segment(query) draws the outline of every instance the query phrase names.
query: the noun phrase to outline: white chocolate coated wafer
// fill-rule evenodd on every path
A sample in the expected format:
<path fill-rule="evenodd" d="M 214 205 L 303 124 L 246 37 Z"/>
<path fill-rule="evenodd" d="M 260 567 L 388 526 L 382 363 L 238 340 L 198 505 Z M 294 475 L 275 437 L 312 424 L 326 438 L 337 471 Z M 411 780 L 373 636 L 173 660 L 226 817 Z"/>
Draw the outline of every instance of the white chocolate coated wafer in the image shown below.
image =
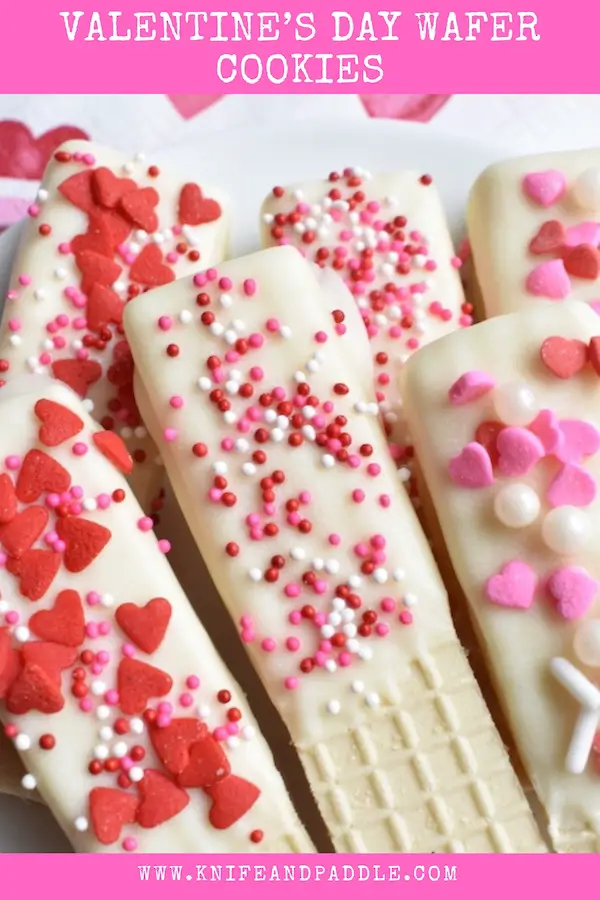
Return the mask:
<path fill-rule="evenodd" d="M 325 269 L 333 269 L 343 278 L 353 296 L 363 320 L 370 343 L 374 369 L 375 388 L 382 418 L 394 457 L 400 466 L 410 460 L 410 446 L 397 385 L 400 368 L 416 349 L 455 329 L 471 324 L 471 317 L 463 307 L 465 303 L 458 271 L 461 262 L 455 255 L 438 192 L 430 176 L 411 171 L 372 176 L 362 169 L 351 168 L 319 181 L 274 188 L 265 200 L 261 212 L 263 246 L 291 244 Z"/>
<path fill-rule="evenodd" d="M 0 716 L 27 769 L 23 788 L 37 787 L 74 846 L 84 852 L 308 852 L 312 849 L 239 686 L 231 679 L 165 560 L 166 544 L 158 542 L 122 474 L 130 461 L 121 439 L 96 427 L 73 392 L 53 380 L 30 377 L 27 386 L 10 385 L 0 400 L 0 518 L 1 566 L 0 571 Z"/>
<path fill-rule="evenodd" d="M 26 372 L 49 374 L 67 383 L 83 398 L 95 419 L 124 437 L 136 462 L 131 482 L 146 512 L 151 512 L 160 488 L 161 470 L 134 401 L 132 386 L 132 363 L 121 325 L 123 305 L 130 297 L 223 258 L 227 240 L 227 216 L 220 193 L 187 181 L 181 174 L 160 169 L 140 155 L 134 159 L 85 141 L 71 141 L 60 147 L 49 164 L 14 261 L 10 287 L 5 304 L 0 335 L 0 380 L 6 382 Z"/>
<path fill-rule="evenodd" d="M 454 632 L 443 587 L 424 536 L 391 459 L 360 369 L 349 364 L 354 338 L 340 314 L 331 311 L 312 267 L 293 248 L 274 248 L 180 282 L 128 306 L 125 321 L 137 368 L 136 394 L 149 428 L 158 443 L 176 494 L 210 572 L 269 693 L 290 732 L 338 852 L 470 851 L 479 852 L 538 851 L 543 846 L 522 792 Z"/>
<path fill-rule="evenodd" d="M 600 150 L 594 149 L 518 158 L 491 166 L 479 178 L 472 189 L 468 209 L 468 230 L 485 317 L 490 317 L 535 305 L 545 298 L 558 302 L 566 299 L 583 300 L 600 307 Z"/>
<path fill-rule="evenodd" d="M 600 646 L 595 638 L 600 612 L 597 542 L 600 531 L 600 383 L 596 345 L 598 320 L 593 310 L 581 303 L 541 303 L 520 313 L 498 317 L 423 351 L 404 371 L 403 396 L 427 490 L 442 528 L 450 556 L 470 609 L 517 747 L 534 788 L 546 812 L 554 847 L 563 852 L 598 852 L 600 848 L 600 782 L 588 715 L 580 718 L 581 712 L 597 714 L 600 677 Z"/>

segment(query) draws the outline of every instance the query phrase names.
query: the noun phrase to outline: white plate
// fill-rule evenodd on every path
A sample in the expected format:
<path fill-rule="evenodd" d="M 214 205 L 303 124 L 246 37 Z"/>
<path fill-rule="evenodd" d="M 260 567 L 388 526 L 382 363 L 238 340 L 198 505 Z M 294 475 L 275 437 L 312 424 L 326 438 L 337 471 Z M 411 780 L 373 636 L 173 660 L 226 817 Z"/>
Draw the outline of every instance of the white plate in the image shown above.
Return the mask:
<path fill-rule="evenodd" d="M 233 217 L 232 254 L 240 255 L 258 248 L 258 211 L 264 196 L 274 185 L 324 177 L 332 170 L 357 164 L 374 172 L 410 168 L 432 175 L 440 190 L 455 240 L 462 236 L 465 199 L 471 185 L 481 170 L 491 163 L 511 155 L 511 151 L 468 142 L 436 131 L 432 127 L 381 120 L 367 120 L 363 123 L 324 123 L 320 121 L 264 128 L 241 132 L 222 132 L 193 143 L 174 145 L 153 155 L 153 161 L 181 168 L 197 177 L 201 171 L 203 181 L 220 185 L 231 197 Z M 69 845 L 45 807 L 0 795 L 0 852 L 69 852 Z M 4 297 L 12 255 L 20 231 L 17 226 L 0 237 L 0 297 Z"/>

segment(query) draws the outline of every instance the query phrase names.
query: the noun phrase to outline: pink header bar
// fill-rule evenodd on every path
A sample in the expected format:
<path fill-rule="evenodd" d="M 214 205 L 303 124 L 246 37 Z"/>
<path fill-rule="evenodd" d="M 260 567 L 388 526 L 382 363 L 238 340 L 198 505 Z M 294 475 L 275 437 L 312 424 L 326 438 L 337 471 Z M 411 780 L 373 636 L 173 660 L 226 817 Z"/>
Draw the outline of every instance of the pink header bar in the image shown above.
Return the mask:
<path fill-rule="evenodd" d="M 289 900 L 308 897 L 329 900 L 333 890 L 342 890 L 346 900 L 357 898 L 405 900 L 453 897 L 463 900 L 506 900 L 507 896 L 527 896 L 532 890 L 547 900 L 569 896 L 575 885 L 587 885 L 592 892 L 600 877 L 600 860 L 598 856 L 541 856 L 385 855 L 318 855 L 142 856 L 118 856 L 5 855 L 1 858 L 2 896 L 30 898 L 105 900 L 117 894 L 128 898 L 217 897 L 281 898 L 283 890 Z"/>
<path fill-rule="evenodd" d="M 4 4 L 0 34 L 0 84 L 5 92 L 176 92 L 239 93 L 346 93 L 593 92 L 600 88 L 600 70 L 597 65 L 597 36 L 600 30 L 600 5 L 586 0 L 572 0 L 568 5 L 552 0 L 523 0 L 522 4 L 485 2 L 409 3 L 394 11 L 354 0 L 321 0 L 317 3 L 252 0 L 230 4 L 204 1 L 201 11 L 153 0 L 122 0 L 114 6 L 100 0 L 30 0 Z"/>

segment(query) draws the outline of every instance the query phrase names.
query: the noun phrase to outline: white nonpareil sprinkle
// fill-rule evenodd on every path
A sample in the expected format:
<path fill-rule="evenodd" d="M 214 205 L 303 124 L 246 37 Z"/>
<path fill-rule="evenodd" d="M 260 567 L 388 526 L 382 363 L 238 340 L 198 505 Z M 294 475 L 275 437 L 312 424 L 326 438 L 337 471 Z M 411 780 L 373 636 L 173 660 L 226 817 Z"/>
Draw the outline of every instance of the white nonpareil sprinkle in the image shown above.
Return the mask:
<path fill-rule="evenodd" d="M 224 476 L 228 470 L 227 463 L 223 461 L 216 461 L 212 467 L 215 475 Z"/>
<path fill-rule="evenodd" d="M 85 398 L 82 402 L 82 404 L 84 408 L 88 413 L 92 413 L 94 409 L 94 401 L 89 398 Z"/>
<path fill-rule="evenodd" d="M 110 708 L 106 705 L 99 705 L 96 710 L 95 714 L 97 719 L 101 721 L 108 719 L 111 714 Z"/>
<path fill-rule="evenodd" d="M 279 335 L 284 339 L 289 339 L 292 335 L 292 331 L 290 327 L 285 325 L 282 325 L 279 330 Z"/>
<path fill-rule="evenodd" d="M 409 481 L 411 476 L 410 470 L 406 467 L 402 467 L 398 469 L 398 477 L 401 483 L 405 483 Z"/>
<path fill-rule="evenodd" d="M 137 426 L 134 430 L 134 435 L 136 439 L 140 440 L 144 439 L 147 435 L 147 429 L 143 426 Z"/>
<path fill-rule="evenodd" d="M 21 625 L 14 628 L 13 635 L 16 640 L 21 643 L 24 643 L 28 641 L 30 637 L 30 632 L 26 625 Z"/>
<path fill-rule="evenodd" d="M 363 694 L 365 688 L 364 683 L 360 680 L 354 680 L 351 685 L 351 689 L 354 693 L 359 694 Z"/>
<path fill-rule="evenodd" d="M 296 561 L 303 561 L 306 556 L 306 551 L 301 547 L 295 547 L 290 550 L 289 556 Z"/>
<path fill-rule="evenodd" d="M 403 581 L 405 578 L 405 571 L 400 568 L 395 568 L 392 573 L 392 577 L 394 581 L 399 582 Z"/>
<path fill-rule="evenodd" d="M 354 574 L 348 577 L 348 584 L 351 588 L 355 589 L 361 586 L 362 582 L 361 576 Z"/>
<path fill-rule="evenodd" d="M 348 623 L 353 622 L 356 617 L 355 611 L 351 608 L 348 607 L 343 609 L 341 613 L 343 622 Z"/>
<path fill-rule="evenodd" d="M 101 696 L 107 691 L 107 687 L 106 683 L 98 680 L 91 683 L 91 691 L 94 696 Z"/>
<path fill-rule="evenodd" d="M 115 605 L 115 600 L 112 594 L 108 593 L 104 593 L 106 594 L 101 595 L 100 602 L 101 606 L 107 608 L 111 608 Z"/>
<path fill-rule="evenodd" d="M 182 310 L 179 315 L 179 320 L 181 324 L 185 325 L 191 323 L 193 318 L 191 311 L 187 310 Z"/>
<path fill-rule="evenodd" d="M 316 438 L 316 432 L 313 426 L 309 425 L 304 425 L 301 430 L 302 434 L 307 440 L 313 442 Z"/>
<path fill-rule="evenodd" d="M 141 767 L 137 766 L 133 766 L 127 773 L 131 781 L 135 783 L 141 781 L 144 777 L 144 771 Z"/>
<path fill-rule="evenodd" d="M 236 749 L 239 745 L 240 741 L 238 737 L 233 735 L 226 739 L 226 744 L 228 749 L 232 750 Z"/>
<path fill-rule="evenodd" d="M 43 203 L 47 201 L 49 196 L 48 189 L 41 188 L 37 191 L 36 198 L 38 203 Z"/>
<path fill-rule="evenodd" d="M 97 508 L 97 503 L 95 499 L 91 498 L 87 498 L 83 500 L 83 508 L 87 511 L 95 511 Z"/>
<path fill-rule="evenodd" d="M 20 346 L 21 342 L 21 338 L 20 336 L 16 334 L 12 334 L 9 339 L 9 343 L 13 346 L 16 347 Z"/>
<path fill-rule="evenodd" d="M 37 786 L 37 782 L 34 776 L 30 772 L 21 778 L 21 786 L 26 790 L 35 790 Z"/>
<path fill-rule="evenodd" d="M 145 725 L 143 720 L 139 718 L 135 717 L 130 720 L 130 729 L 133 733 L 138 735 L 143 733 L 145 729 Z"/>
<path fill-rule="evenodd" d="M 330 659 L 326 661 L 325 666 L 326 670 L 330 673 L 334 673 L 337 669 L 337 665 L 335 661 L 331 659 Z"/>
<path fill-rule="evenodd" d="M 320 369 L 320 364 L 314 359 L 310 359 L 306 365 L 306 369 L 311 373 L 315 373 Z"/>
<path fill-rule="evenodd" d="M 388 579 L 388 573 L 386 569 L 379 567 L 373 571 L 373 579 L 379 584 L 383 584 L 387 583 Z"/>
<path fill-rule="evenodd" d="M 30 749 L 31 745 L 31 740 L 28 734 L 23 733 L 19 733 L 14 740 L 14 745 L 18 751 L 26 751 Z"/>
<path fill-rule="evenodd" d="M 345 600 L 339 597 L 333 597 L 332 603 L 333 609 L 337 612 L 341 612 L 346 609 L 346 604 Z"/>
<path fill-rule="evenodd" d="M 230 295 L 225 293 L 220 295 L 219 300 L 220 305 L 224 308 L 229 308 L 232 306 L 233 300 Z"/>
<path fill-rule="evenodd" d="M 412 593 L 408 592 L 403 596 L 403 602 L 406 607 L 413 607 L 418 604 L 418 599 L 416 595 Z"/>
<path fill-rule="evenodd" d="M 371 647 L 365 646 L 361 646 L 358 652 L 359 657 L 365 661 L 372 659 L 373 652 Z"/>
<path fill-rule="evenodd" d="M 343 626 L 343 632 L 346 637 L 350 638 L 354 638 L 357 633 L 357 626 L 352 623 L 348 623 Z"/>
<path fill-rule="evenodd" d="M 83 816 L 78 816 L 74 821 L 74 825 L 75 829 L 79 832 L 84 832 L 88 830 L 89 824 L 87 819 Z"/>
<path fill-rule="evenodd" d="M 340 564 L 338 560 L 334 559 L 329 559 L 325 561 L 325 569 L 328 574 L 334 575 L 339 573 L 340 568 Z"/>
<path fill-rule="evenodd" d="M 133 435 L 133 429 L 128 426 L 124 426 L 120 431 L 120 436 L 125 440 L 129 440 Z"/>
<path fill-rule="evenodd" d="M 319 571 L 323 570 L 325 564 L 323 559 L 316 557 L 318 558 L 314 558 L 311 562 L 311 567 L 317 571 Z"/>
<path fill-rule="evenodd" d="M 54 276 L 59 280 L 64 280 L 67 276 L 67 272 L 65 268 L 63 267 L 57 267 L 54 271 Z"/>
<path fill-rule="evenodd" d="M 378 694 L 374 692 L 370 692 L 366 694 L 365 699 L 366 704 L 371 708 L 377 708 L 380 704 L 380 699 Z"/>
<path fill-rule="evenodd" d="M 285 435 L 282 429 L 276 427 L 271 430 L 270 434 L 270 438 L 273 442 L 278 443 L 284 439 Z"/>
<path fill-rule="evenodd" d="M 243 740 L 248 741 L 253 740 L 256 734 L 256 731 L 254 727 L 250 725 L 247 725 L 242 728 L 241 733 Z"/>
<path fill-rule="evenodd" d="M 321 459 L 322 464 L 324 468 L 329 469 L 333 468 L 335 465 L 335 457 L 330 454 L 324 454 Z"/>
<path fill-rule="evenodd" d="M 277 412 L 272 409 L 266 409 L 263 415 L 264 422 L 268 424 L 274 424 L 277 420 Z"/>
<path fill-rule="evenodd" d="M 42 289 L 36 289 L 34 292 L 34 299 L 37 301 L 41 301 L 45 300 L 47 296 L 46 292 Z"/>
<path fill-rule="evenodd" d="M 211 713 L 211 710 L 209 706 L 204 704 L 198 706 L 198 714 L 200 718 L 205 720 L 209 718 Z"/>
<path fill-rule="evenodd" d="M 327 706 L 327 710 L 330 714 L 335 715 L 339 714 L 341 707 L 341 703 L 337 700 L 333 699 L 328 702 Z"/>
<path fill-rule="evenodd" d="M 256 467 L 253 463 L 249 462 L 245 462 L 242 466 L 242 471 L 244 475 L 249 476 L 253 476 L 256 472 Z"/>
<path fill-rule="evenodd" d="M 206 376 L 202 376 L 198 379 L 197 384 L 200 389 L 204 391 L 208 391 L 212 388 L 212 383 L 211 379 Z"/>
<path fill-rule="evenodd" d="M 316 413 L 316 409 L 312 406 L 307 403 L 302 409 L 302 415 L 304 418 L 309 420 L 313 418 Z"/>
<path fill-rule="evenodd" d="M 340 626 L 342 622 L 342 618 L 340 612 L 334 612 L 329 614 L 328 619 L 328 624 L 336 628 Z"/>
<path fill-rule="evenodd" d="M 251 580 L 256 583 L 260 582 L 262 579 L 262 571 L 257 568 L 251 568 L 248 573 Z"/>
<path fill-rule="evenodd" d="M 322 626 L 320 630 L 321 634 L 324 639 L 328 639 L 332 637 L 335 632 L 335 628 L 331 624 L 327 624 Z"/>
<path fill-rule="evenodd" d="M 349 653 L 359 653 L 360 645 L 358 640 L 354 638 L 349 638 L 346 642 L 346 648 Z"/>
<path fill-rule="evenodd" d="M 237 417 L 236 413 L 231 410 L 227 410 L 223 415 L 223 419 L 226 424 L 231 425 L 236 423 Z"/>
<path fill-rule="evenodd" d="M 102 726 L 99 730 L 99 735 L 100 739 L 104 742 L 108 742 L 113 739 L 114 733 L 113 729 L 109 726 Z"/>
<path fill-rule="evenodd" d="M 109 755 L 109 748 L 104 744 L 99 744 L 94 747 L 93 754 L 94 758 L 98 760 L 102 761 L 107 759 Z"/>
<path fill-rule="evenodd" d="M 209 329 L 213 335 L 219 337 L 223 335 L 225 328 L 222 324 L 217 322 L 213 322 L 209 327 Z"/>
<path fill-rule="evenodd" d="M 304 372 L 300 371 L 296 371 L 294 375 L 294 379 L 296 383 L 302 383 L 306 381 L 306 376 Z"/>
<path fill-rule="evenodd" d="M 128 749 L 127 743 L 123 741 L 119 741 L 112 746 L 112 755 L 118 758 L 122 758 L 126 756 Z"/>

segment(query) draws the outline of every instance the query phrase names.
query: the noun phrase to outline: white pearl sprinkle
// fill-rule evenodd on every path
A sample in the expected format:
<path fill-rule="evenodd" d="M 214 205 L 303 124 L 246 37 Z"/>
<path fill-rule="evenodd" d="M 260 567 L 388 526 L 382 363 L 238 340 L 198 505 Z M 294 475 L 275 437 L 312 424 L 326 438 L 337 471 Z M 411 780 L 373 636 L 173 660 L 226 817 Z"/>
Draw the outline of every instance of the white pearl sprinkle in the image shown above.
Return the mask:
<path fill-rule="evenodd" d="M 330 673 L 334 673 L 337 669 L 337 665 L 335 661 L 331 659 L 330 659 L 326 661 L 325 666 L 326 670 Z"/>
<path fill-rule="evenodd" d="M 91 691 L 94 696 L 101 696 L 105 693 L 107 689 L 107 684 L 99 680 L 91 682 Z"/>
<path fill-rule="evenodd" d="M 306 376 L 304 372 L 300 371 L 296 371 L 294 375 L 294 379 L 296 383 L 301 383 L 306 381 Z"/>
<path fill-rule="evenodd" d="M 106 705 L 101 705 L 97 707 L 95 714 L 97 718 L 102 721 L 108 719 L 111 714 L 110 708 Z"/>
<path fill-rule="evenodd" d="M 201 390 L 206 391 L 210 390 L 212 386 L 212 380 L 206 376 L 202 376 L 198 379 L 197 384 Z"/>
<path fill-rule="evenodd" d="M 67 272 L 65 268 L 63 267 L 57 267 L 54 271 L 54 276 L 59 280 L 64 280 L 67 276 Z"/>
<path fill-rule="evenodd" d="M 408 592 L 403 596 L 403 602 L 406 607 L 413 607 L 418 604 L 418 599 L 416 595 L 412 593 Z"/>
<path fill-rule="evenodd" d="M 335 628 L 339 627 L 342 623 L 342 619 L 340 613 L 334 612 L 328 615 L 328 621 L 329 625 Z"/>
<path fill-rule="evenodd" d="M 209 718 L 211 714 L 211 710 L 209 706 L 204 704 L 198 706 L 198 714 L 200 718 L 205 720 Z"/>
<path fill-rule="evenodd" d="M 352 621 L 356 618 L 356 614 L 354 610 L 350 608 L 344 608 L 341 613 L 343 622 L 347 623 Z"/>
<path fill-rule="evenodd" d="M 223 337 L 227 344 L 231 346 L 237 341 L 237 334 L 234 330 L 230 328 L 225 331 Z"/>
<path fill-rule="evenodd" d="M 254 727 L 250 725 L 247 725 L 242 728 L 241 733 L 243 740 L 248 741 L 253 740 L 256 734 L 256 731 Z"/>
<path fill-rule="evenodd" d="M 18 626 L 14 629 L 13 635 L 18 642 L 23 643 L 27 642 L 30 637 L 30 631 L 26 626 L 22 625 Z"/>
<path fill-rule="evenodd" d="M 102 607 L 108 608 L 112 608 L 116 602 L 114 598 L 111 594 L 107 593 L 102 595 L 101 596 L 100 603 Z"/>
<path fill-rule="evenodd" d="M 18 751 L 26 751 L 30 749 L 31 745 L 31 740 L 28 734 L 20 733 L 14 738 L 14 745 Z"/>
<path fill-rule="evenodd" d="M 21 786 L 26 790 L 35 790 L 37 786 L 37 782 L 35 778 L 32 774 L 28 773 L 21 779 Z"/>
<path fill-rule="evenodd" d="M 365 701 L 368 706 L 374 708 L 380 705 L 380 699 L 378 694 L 374 692 L 369 692 L 365 697 Z"/>
<path fill-rule="evenodd" d="M 48 189 L 40 188 L 37 192 L 36 198 L 39 203 L 43 203 L 47 201 L 49 196 Z"/>
<path fill-rule="evenodd" d="M 228 749 L 233 750 L 238 747 L 240 743 L 240 739 L 235 735 L 231 735 L 233 736 L 228 737 L 226 741 L 226 746 L 227 744 Z"/>
<path fill-rule="evenodd" d="M 373 652 L 371 647 L 365 646 L 361 646 L 358 652 L 359 657 L 365 661 L 372 659 Z"/>
<path fill-rule="evenodd" d="M 144 777 L 144 771 L 140 766 L 134 766 L 128 771 L 128 775 L 131 781 L 135 783 L 141 781 Z"/>
<path fill-rule="evenodd" d="M 143 426 L 137 426 L 134 430 L 134 435 L 136 439 L 140 440 L 144 439 L 147 435 L 147 429 Z"/>
<path fill-rule="evenodd" d="M 277 420 L 277 414 L 275 410 L 271 409 L 268 409 L 264 412 L 263 417 L 264 421 L 268 424 L 274 424 Z"/>
<path fill-rule="evenodd" d="M 325 570 L 330 574 L 334 575 L 338 573 L 340 569 L 340 564 L 338 560 L 334 559 L 330 559 L 325 561 Z"/>
<path fill-rule="evenodd" d="M 360 649 L 360 645 L 357 639 L 353 638 L 349 638 L 346 642 L 346 648 L 349 653 L 358 653 L 359 649 Z"/>
<path fill-rule="evenodd" d="M 251 580 L 256 583 L 260 582 L 262 579 L 262 573 L 260 569 L 256 568 L 251 568 L 248 573 Z"/>
<path fill-rule="evenodd" d="M 82 402 L 82 405 L 84 408 L 88 413 L 92 413 L 94 409 L 94 401 L 89 398 L 85 398 Z"/>
<path fill-rule="evenodd" d="M 42 301 L 46 299 L 47 295 L 47 293 L 42 289 L 36 289 L 34 292 L 34 299 L 37 301 Z"/>
<path fill-rule="evenodd" d="M 253 476 L 256 472 L 256 467 L 253 463 L 249 462 L 245 462 L 242 466 L 242 471 L 244 475 L 249 476 Z"/>
<path fill-rule="evenodd" d="M 333 468 L 335 465 L 335 457 L 330 454 L 324 454 L 321 459 L 322 464 L 324 468 L 329 469 Z"/>
<path fill-rule="evenodd" d="M 122 758 L 126 756 L 128 749 L 127 743 L 123 741 L 119 741 L 113 745 L 112 750 L 112 755 L 118 758 Z"/>
<path fill-rule="evenodd" d="M 303 561 L 306 556 L 305 550 L 301 547 L 295 547 L 290 550 L 290 557 L 296 561 Z"/>
<path fill-rule="evenodd" d="M 222 476 L 226 474 L 228 470 L 227 463 L 223 461 L 217 461 L 213 464 L 212 468 L 215 475 Z"/>
<path fill-rule="evenodd" d="M 317 571 L 322 571 L 324 567 L 324 560 L 320 558 L 316 557 L 311 562 L 311 567 Z"/>
<path fill-rule="evenodd" d="M 335 628 L 330 624 L 326 624 L 321 627 L 320 631 L 323 638 L 328 639 L 332 637 L 335 632 Z"/>
<path fill-rule="evenodd" d="M 192 322 L 193 318 L 191 311 L 187 310 L 182 310 L 179 315 L 179 319 L 180 323 L 184 325 L 188 324 Z"/>
<path fill-rule="evenodd" d="M 228 393 L 234 395 L 238 394 L 239 388 L 239 384 L 232 380 L 230 380 L 225 383 L 225 388 Z"/>
<path fill-rule="evenodd" d="M 213 322 L 209 327 L 209 329 L 214 336 L 219 337 L 223 335 L 225 328 L 221 323 L 217 322 Z"/>
<path fill-rule="evenodd" d="M 343 598 L 338 597 L 334 597 L 332 603 L 333 609 L 338 612 L 341 612 L 346 609 L 346 604 Z"/>
<path fill-rule="evenodd" d="M 237 415 L 231 410 L 227 410 L 223 415 L 223 419 L 225 423 L 230 425 L 234 424 L 237 420 Z"/>
<path fill-rule="evenodd" d="M 387 583 L 388 579 L 388 573 L 386 569 L 378 567 L 373 572 L 373 579 L 379 584 L 383 584 Z"/>
<path fill-rule="evenodd" d="M 282 325 L 279 330 L 279 334 L 282 338 L 287 339 L 289 339 L 292 335 L 292 331 L 290 327 L 285 325 Z"/>
<path fill-rule="evenodd" d="M 327 710 L 330 714 L 335 715 L 339 714 L 341 707 L 341 703 L 337 700 L 330 700 L 327 705 Z"/>
<path fill-rule="evenodd" d="M 351 588 L 355 589 L 359 587 L 362 583 L 362 578 L 356 574 L 352 574 L 348 579 L 348 584 Z"/>
<path fill-rule="evenodd" d="M 318 362 L 314 359 L 309 360 L 306 366 L 307 371 L 314 374 L 319 370 L 320 366 Z"/>
<path fill-rule="evenodd" d="M 395 568 L 392 573 L 392 577 L 394 581 L 399 582 L 403 581 L 405 578 L 405 571 L 400 568 Z"/>
<path fill-rule="evenodd" d="M 83 816 L 78 816 L 74 821 L 74 828 L 79 832 L 84 832 L 88 830 L 89 824 L 87 819 Z"/>
<path fill-rule="evenodd" d="M 145 725 L 144 721 L 140 718 L 135 717 L 130 720 L 130 730 L 135 734 L 142 734 L 145 729 Z"/>
<path fill-rule="evenodd" d="M 225 293 L 220 295 L 219 300 L 220 305 L 224 308 L 229 308 L 232 306 L 233 300 L 230 295 Z"/>
<path fill-rule="evenodd" d="M 285 436 L 283 431 L 279 428 L 273 428 L 270 433 L 270 437 L 273 442 L 278 443 L 283 440 Z"/>
<path fill-rule="evenodd" d="M 133 429 L 127 426 L 124 426 L 120 431 L 120 436 L 125 440 L 129 440 L 133 435 Z"/>
<path fill-rule="evenodd" d="M 316 432 L 313 426 L 309 425 L 304 425 L 301 430 L 304 437 L 309 441 L 314 441 L 316 437 Z"/>
<path fill-rule="evenodd" d="M 95 759 L 102 761 L 107 759 L 109 755 L 109 748 L 104 744 L 99 744 L 94 747 L 93 754 Z"/>
<path fill-rule="evenodd" d="M 20 346 L 21 342 L 21 338 L 20 336 L 16 334 L 12 334 L 9 339 L 9 343 L 13 346 L 15 347 Z"/>
<path fill-rule="evenodd" d="M 97 508 L 97 501 L 92 498 L 86 498 L 83 502 L 83 508 L 87 511 L 95 511 Z"/>
<path fill-rule="evenodd" d="M 108 742 L 113 739 L 114 733 L 113 729 L 109 726 L 102 726 L 99 730 L 99 735 L 100 739 L 104 742 Z"/>
<path fill-rule="evenodd" d="M 363 693 L 365 687 L 363 681 L 359 680 L 354 680 L 351 685 L 351 689 L 354 693 L 359 694 Z"/>
<path fill-rule="evenodd" d="M 234 448 L 236 452 L 240 453 L 244 453 L 248 451 L 250 446 L 248 441 L 244 438 L 237 438 L 234 443 Z"/>
<path fill-rule="evenodd" d="M 353 638 L 357 635 L 357 626 L 352 623 L 348 623 L 343 626 L 343 632 L 346 637 Z"/>

